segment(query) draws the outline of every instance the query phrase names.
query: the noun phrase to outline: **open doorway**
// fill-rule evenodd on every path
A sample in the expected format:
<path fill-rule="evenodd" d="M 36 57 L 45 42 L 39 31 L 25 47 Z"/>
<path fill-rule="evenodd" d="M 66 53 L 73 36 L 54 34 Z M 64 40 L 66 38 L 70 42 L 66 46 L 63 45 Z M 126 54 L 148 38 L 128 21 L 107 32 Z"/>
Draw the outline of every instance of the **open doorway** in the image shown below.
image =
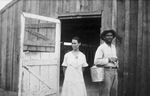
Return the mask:
<path fill-rule="evenodd" d="M 86 56 L 87 62 L 89 65 L 89 66 L 85 68 L 84 74 L 84 78 L 87 90 L 94 90 L 98 92 L 99 88 L 98 87 L 99 84 L 97 83 L 93 83 L 91 79 L 90 71 L 90 67 L 93 65 L 94 55 L 96 50 L 100 43 L 100 34 L 101 22 L 101 18 L 100 16 L 92 17 L 93 16 L 86 18 L 69 18 L 61 19 L 60 17 L 61 23 L 61 41 L 60 64 L 62 64 L 64 56 L 64 54 L 72 49 L 71 45 L 65 45 L 65 42 L 70 42 L 71 44 L 71 39 L 75 36 L 77 36 L 81 38 L 82 45 L 80 47 L 80 51 L 84 53 Z M 64 75 L 61 67 L 60 72 L 60 88 L 62 87 L 64 76 Z"/>

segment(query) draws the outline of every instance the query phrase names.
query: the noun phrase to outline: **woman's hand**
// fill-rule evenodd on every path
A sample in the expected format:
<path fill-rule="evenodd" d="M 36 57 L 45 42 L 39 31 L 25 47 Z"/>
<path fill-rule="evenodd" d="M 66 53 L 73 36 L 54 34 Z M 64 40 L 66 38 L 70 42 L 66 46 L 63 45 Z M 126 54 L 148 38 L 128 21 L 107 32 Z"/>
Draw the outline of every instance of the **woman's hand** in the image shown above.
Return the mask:
<path fill-rule="evenodd" d="M 63 72 L 65 75 L 66 68 L 68 67 L 64 66 L 63 66 L 62 70 L 63 68 Z"/>
<path fill-rule="evenodd" d="M 82 69 L 83 73 L 85 69 L 83 66 Z"/>

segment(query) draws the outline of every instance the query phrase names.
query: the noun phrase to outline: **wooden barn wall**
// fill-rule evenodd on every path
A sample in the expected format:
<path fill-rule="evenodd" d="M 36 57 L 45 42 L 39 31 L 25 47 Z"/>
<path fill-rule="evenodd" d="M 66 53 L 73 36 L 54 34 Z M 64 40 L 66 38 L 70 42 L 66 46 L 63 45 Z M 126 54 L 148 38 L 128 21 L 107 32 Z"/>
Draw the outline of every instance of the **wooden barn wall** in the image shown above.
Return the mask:
<path fill-rule="evenodd" d="M 150 1 L 146 0 L 118 0 L 117 5 L 117 27 L 116 29 L 118 34 L 122 37 L 123 41 L 121 45 L 118 46 L 119 56 L 120 61 L 119 78 L 119 96 L 149 96 L 150 94 L 150 93 L 148 90 L 150 87 L 150 82 L 149 84 L 150 76 L 150 71 L 149 73 L 150 67 L 150 56 L 149 58 L 150 52 L 150 47 L 149 49 L 150 43 L 150 31 L 149 27 L 150 21 L 149 22 L 150 16 Z"/>
<path fill-rule="evenodd" d="M 20 45 L 19 39 L 20 41 L 19 35 L 20 37 L 20 16 L 21 12 L 26 12 L 41 15 L 56 18 L 58 18 L 58 15 L 65 14 L 69 14 L 81 12 L 101 12 L 103 5 L 103 0 L 13 0 L 12 2 L 5 7 L 0 11 L 0 45 L 1 43 L 0 52 L 0 75 L 1 73 L 0 80 L 0 88 L 4 89 L 5 90 L 17 92 L 18 91 L 19 63 L 19 54 L 20 50 L 19 43 Z"/>
<path fill-rule="evenodd" d="M 88 12 L 98 12 L 100 13 L 103 7 L 103 0 L 23 0 L 23 11 L 26 12 L 37 14 L 41 15 L 48 16 L 56 18 L 60 15 L 64 14 L 68 14 L 68 15 L 72 14 L 76 14 L 76 15 L 83 12 L 85 13 Z"/>
<path fill-rule="evenodd" d="M 20 23 L 20 5 L 21 5 L 20 2 L 15 4 L 13 3 L 11 3 L 12 5 L 8 7 L 9 6 L 5 6 L 8 8 L 6 10 L 2 10 L 0 13 L 0 35 L 0 46 L 1 44 L 0 51 L 0 84 L 0 88 L 5 89 L 3 90 L 16 91 L 17 93 L 18 88 L 18 84 L 19 66 L 19 45 Z"/>
<path fill-rule="evenodd" d="M 148 90 L 150 87 L 150 82 L 149 84 L 150 76 L 150 71 L 149 73 L 150 67 L 150 56 L 149 58 L 150 52 L 150 47 L 149 49 L 150 43 L 150 31 L 149 27 L 150 21 L 149 22 L 150 16 L 150 9 L 149 4 L 150 6 L 150 1 L 146 0 L 117 0 L 117 3 L 116 0 L 105 0 L 103 4 L 104 4 L 104 6 L 102 12 L 102 31 L 106 29 L 115 29 L 118 35 L 119 35 L 119 39 L 123 41 L 120 44 L 117 39 L 116 41 L 117 49 L 118 52 L 119 62 L 120 67 L 118 71 L 119 73 L 119 96 L 149 96 L 150 94 Z"/>

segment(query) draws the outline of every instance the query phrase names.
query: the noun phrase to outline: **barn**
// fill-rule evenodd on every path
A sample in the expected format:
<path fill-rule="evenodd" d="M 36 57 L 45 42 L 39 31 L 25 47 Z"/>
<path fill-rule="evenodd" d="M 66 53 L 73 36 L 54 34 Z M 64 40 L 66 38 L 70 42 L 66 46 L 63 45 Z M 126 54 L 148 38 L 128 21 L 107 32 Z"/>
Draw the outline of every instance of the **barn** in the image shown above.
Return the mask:
<path fill-rule="evenodd" d="M 99 36 L 103 30 L 108 29 L 113 29 L 117 31 L 118 36 L 115 42 L 117 48 L 119 60 L 119 65 L 120 67 L 118 71 L 119 75 L 119 87 L 118 96 L 150 96 L 150 70 L 150 26 L 150 0 L 13 0 L 0 11 L 0 80 L 0 96 L 60 96 L 62 84 L 64 76 L 62 73 L 61 65 L 64 54 L 70 50 L 71 50 L 71 46 L 66 44 L 70 42 L 72 37 L 79 36 L 82 40 L 82 45 L 80 50 L 86 55 L 87 61 L 89 65 L 85 70 L 84 75 L 88 96 L 98 96 L 98 90 L 99 83 L 92 83 L 90 75 L 90 68 L 93 64 L 94 54 L 96 49 L 102 41 Z"/>

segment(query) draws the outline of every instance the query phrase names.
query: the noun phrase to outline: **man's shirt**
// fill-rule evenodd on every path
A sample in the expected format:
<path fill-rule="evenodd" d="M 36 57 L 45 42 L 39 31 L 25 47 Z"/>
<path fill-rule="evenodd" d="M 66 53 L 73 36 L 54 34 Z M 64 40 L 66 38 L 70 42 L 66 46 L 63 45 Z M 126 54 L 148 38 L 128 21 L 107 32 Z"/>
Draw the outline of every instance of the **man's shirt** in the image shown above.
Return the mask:
<path fill-rule="evenodd" d="M 105 43 L 101 44 L 97 49 L 95 54 L 94 63 L 96 65 L 101 65 L 105 67 L 118 67 L 118 62 L 114 63 L 116 64 L 112 63 L 109 63 L 109 58 L 113 57 L 117 58 L 116 52 L 116 48 L 115 45 L 111 44 L 111 46 L 109 46 Z"/>

